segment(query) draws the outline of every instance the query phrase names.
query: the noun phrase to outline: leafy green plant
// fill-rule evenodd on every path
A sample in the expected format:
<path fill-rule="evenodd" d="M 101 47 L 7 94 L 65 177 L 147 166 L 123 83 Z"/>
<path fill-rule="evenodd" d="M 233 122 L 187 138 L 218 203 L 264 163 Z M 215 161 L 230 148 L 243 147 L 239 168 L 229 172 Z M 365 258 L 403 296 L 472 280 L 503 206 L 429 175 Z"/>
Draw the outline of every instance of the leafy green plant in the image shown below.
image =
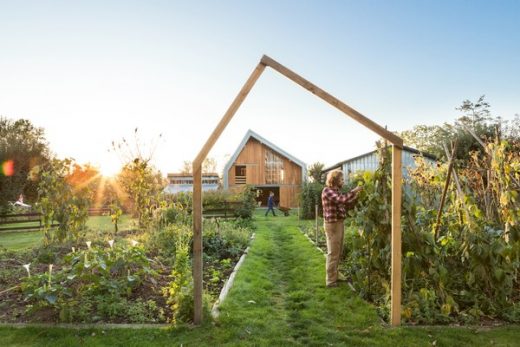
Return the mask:
<path fill-rule="evenodd" d="M 410 179 L 403 194 L 402 217 L 403 287 L 403 318 L 413 323 L 446 323 L 455 320 L 462 322 L 476 322 L 484 316 L 515 321 L 516 316 L 510 308 L 519 300 L 518 293 L 519 283 L 518 270 L 520 266 L 518 259 L 520 243 L 504 237 L 503 221 L 499 220 L 500 213 L 485 214 L 483 200 L 479 198 L 479 189 L 471 175 L 481 175 L 485 170 L 468 171 L 472 165 L 459 174 L 462 194 L 452 185 L 441 218 L 438 237 L 434 234 L 440 189 L 445 180 L 447 167 L 443 164 L 436 167 L 423 165 L 419 159 L 416 169 L 411 172 Z M 364 173 L 353 180 L 363 180 L 365 188 L 355 209 L 347 220 L 346 245 L 346 260 L 342 267 L 348 272 L 357 290 L 366 298 L 378 303 L 382 317 L 388 317 L 390 294 L 390 168 L 389 151 L 380 151 L 380 168 L 374 174 Z M 511 157 L 509 161 L 514 168 L 517 159 Z M 516 204 L 516 200 L 509 199 L 507 204 Z"/>
<path fill-rule="evenodd" d="M 176 245 L 175 262 L 171 274 L 172 281 L 167 286 L 162 289 L 172 313 L 172 317 L 168 317 L 168 321 L 174 325 L 183 322 L 191 322 L 193 317 L 194 308 L 193 289 L 193 282 L 191 272 L 191 267 L 189 253 L 189 238 L 178 238 Z M 209 308 L 209 298 L 204 296 L 203 305 L 207 315 Z"/>
<path fill-rule="evenodd" d="M 156 272 L 152 269 L 150 260 L 146 256 L 142 247 L 136 246 L 127 246 L 122 244 L 110 242 L 110 246 L 102 248 L 94 247 L 89 243 L 87 249 L 75 251 L 65 256 L 63 266 L 53 273 L 35 274 L 22 280 L 22 290 L 27 301 L 32 304 L 31 309 L 40 309 L 46 307 L 52 307 L 63 321 L 84 320 L 96 320 L 120 318 L 127 314 L 128 301 L 134 290 L 144 284 L 147 280 L 154 282 Z"/>

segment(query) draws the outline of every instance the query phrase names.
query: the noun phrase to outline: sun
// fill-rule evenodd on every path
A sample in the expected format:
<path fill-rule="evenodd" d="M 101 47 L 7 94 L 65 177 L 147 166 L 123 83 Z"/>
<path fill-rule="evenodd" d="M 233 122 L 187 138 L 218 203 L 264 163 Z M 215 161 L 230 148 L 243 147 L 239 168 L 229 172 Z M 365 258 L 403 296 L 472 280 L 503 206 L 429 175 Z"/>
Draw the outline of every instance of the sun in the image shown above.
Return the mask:
<path fill-rule="evenodd" d="M 105 162 L 99 165 L 98 165 L 101 175 L 105 177 L 113 177 L 117 175 L 120 172 L 121 168 L 118 164 L 117 162 Z"/>

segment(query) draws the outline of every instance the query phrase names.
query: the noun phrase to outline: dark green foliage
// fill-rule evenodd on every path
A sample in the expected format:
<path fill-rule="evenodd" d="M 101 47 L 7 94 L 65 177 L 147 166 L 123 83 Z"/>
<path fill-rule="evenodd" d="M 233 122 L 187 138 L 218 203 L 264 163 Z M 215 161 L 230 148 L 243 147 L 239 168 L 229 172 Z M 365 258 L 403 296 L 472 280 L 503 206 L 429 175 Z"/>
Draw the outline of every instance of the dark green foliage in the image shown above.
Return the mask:
<path fill-rule="evenodd" d="M 476 205 L 475 192 L 466 187 L 471 195 L 466 195 L 462 202 L 454 192 L 450 195 L 442 215 L 439 237 L 435 236 L 434 229 L 438 199 L 432 195 L 440 193 L 440 189 L 434 188 L 445 179 L 446 165 L 430 168 L 420 165 L 411 175 L 410 189 L 403 194 L 402 216 L 403 288 L 403 319 L 415 323 L 430 324 L 457 321 L 469 323 L 476 322 L 483 316 L 518 322 L 517 306 L 519 298 L 520 242 L 511 239 L 508 243 L 505 237 L 501 221 L 486 218 L 480 208 Z M 373 175 L 366 173 L 356 179 L 364 181 L 364 190 L 355 209 L 347 221 L 345 268 L 353 280 L 354 285 L 364 297 L 378 303 L 382 315 L 387 317 L 390 297 L 390 260 L 391 256 L 390 239 L 391 178 L 388 152 L 381 152 L 380 167 Z M 517 225 L 517 218 L 507 214 L 512 224 Z M 510 158 L 512 164 L 519 159 Z M 500 211 L 491 215 L 501 215 Z"/>
<path fill-rule="evenodd" d="M 139 312 L 145 316 L 151 314 L 155 315 L 154 319 L 160 319 L 161 313 L 157 306 L 148 302 L 138 301 L 135 305 L 129 301 L 134 290 L 155 277 L 156 273 L 151 267 L 150 261 L 146 256 L 142 247 L 129 247 L 118 243 L 106 248 L 93 247 L 70 253 L 64 257 L 64 263 L 57 268 L 50 264 L 45 273 L 35 273 L 30 277 L 23 278 L 22 287 L 25 298 L 32 304 L 27 308 L 33 312 L 46 308 L 52 309 L 61 321 L 84 321 L 119 320 L 131 315 L 132 319 L 140 321 Z"/>
<path fill-rule="evenodd" d="M 323 170 L 325 165 L 323 163 L 319 162 L 315 162 L 308 167 L 308 175 L 312 182 L 315 182 L 324 183 L 324 177 Z"/>
<path fill-rule="evenodd" d="M 315 219 L 315 205 L 318 204 L 318 210 L 320 214 L 322 210 L 321 194 L 324 187 L 323 183 L 317 182 L 313 182 L 311 183 L 304 183 L 300 196 L 300 218 L 305 219 Z"/>
<path fill-rule="evenodd" d="M 20 194 L 24 194 L 26 203 L 33 204 L 36 200 L 38 195 L 37 191 L 38 181 L 29 179 L 29 174 L 33 168 L 48 162 L 50 156 L 48 146 L 43 129 L 34 126 L 29 120 L 21 119 L 14 121 L 6 118 L 0 117 L 0 166 L 8 160 L 13 160 L 14 166 L 14 172 L 12 176 L 5 176 L 0 167 L 0 209 L 6 206 L 8 201 L 13 202 L 17 200 Z"/>
<path fill-rule="evenodd" d="M 204 220 L 204 230 L 203 247 L 205 256 L 218 259 L 236 258 L 240 256 L 247 246 L 250 234 L 250 230 L 245 228 L 236 227 L 233 222 L 224 221 Z"/>
<path fill-rule="evenodd" d="M 161 258 L 169 263 L 173 260 L 176 252 L 177 243 L 180 238 L 191 238 L 192 229 L 190 225 L 179 223 L 171 223 L 150 233 L 149 239 L 147 243 L 147 248 L 154 250 Z"/>
<path fill-rule="evenodd" d="M 236 211 L 236 216 L 244 219 L 251 219 L 254 211 L 256 207 L 256 194 L 254 189 L 250 186 L 245 186 L 234 198 L 233 200 L 241 203 L 240 207 Z"/>

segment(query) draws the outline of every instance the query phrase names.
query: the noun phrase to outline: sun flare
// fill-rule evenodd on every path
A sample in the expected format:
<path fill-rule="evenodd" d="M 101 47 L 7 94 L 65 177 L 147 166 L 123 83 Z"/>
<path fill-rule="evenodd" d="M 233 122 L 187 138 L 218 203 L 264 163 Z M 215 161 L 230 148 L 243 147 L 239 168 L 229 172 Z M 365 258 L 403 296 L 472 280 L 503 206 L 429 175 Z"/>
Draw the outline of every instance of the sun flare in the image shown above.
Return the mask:
<path fill-rule="evenodd" d="M 113 177 L 117 175 L 120 171 L 121 168 L 117 165 L 117 163 L 110 162 L 106 162 L 99 165 L 99 170 L 102 176 L 107 177 Z"/>

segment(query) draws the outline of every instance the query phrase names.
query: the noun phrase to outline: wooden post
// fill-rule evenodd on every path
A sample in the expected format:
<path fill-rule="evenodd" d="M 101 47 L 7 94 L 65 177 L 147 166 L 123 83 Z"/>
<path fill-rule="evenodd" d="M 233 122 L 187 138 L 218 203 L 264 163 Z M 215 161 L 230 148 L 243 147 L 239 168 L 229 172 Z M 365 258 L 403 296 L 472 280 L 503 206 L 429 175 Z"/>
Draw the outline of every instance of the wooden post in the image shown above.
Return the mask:
<path fill-rule="evenodd" d="M 202 169 L 201 165 L 197 166 L 193 165 L 193 204 L 192 208 L 193 218 L 193 270 L 192 268 L 194 285 L 194 324 L 200 325 L 203 319 L 202 314 L 203 309 L 202 304 L 203 283 L 202 246 Z"/>
<path fill-rule="evenodd" d="M 315 234 L 316 246 L 318 246 L 318 204 L 315 204 Z"/>
<path fill-rule="evenodd" d="M 193 216 L 193 270 L 194 292 L 194 324 L 199 325 L 202 323 L 202 298 L 203 280 L 202 273 L 203 269 L 202 262 L 202 177 L 201 173 L 202 169 L 202 163 L 211 149 L 250 91 L 264 70 L 266 65 L 259 63 L 255 68 L 246 82 L 206 142 L 193 162 Z"/>
<path fill-rule="evenodd" d="M 402 149 L 394 145 L 392 153 L 392 234 L 391 249 L 392 253 L 391 260 L 391 326 L 399 326 L 401 317 L 401 255 L 402 251 L 401 246 L 401 184 L 402 174 L 401 163 Z"/>

